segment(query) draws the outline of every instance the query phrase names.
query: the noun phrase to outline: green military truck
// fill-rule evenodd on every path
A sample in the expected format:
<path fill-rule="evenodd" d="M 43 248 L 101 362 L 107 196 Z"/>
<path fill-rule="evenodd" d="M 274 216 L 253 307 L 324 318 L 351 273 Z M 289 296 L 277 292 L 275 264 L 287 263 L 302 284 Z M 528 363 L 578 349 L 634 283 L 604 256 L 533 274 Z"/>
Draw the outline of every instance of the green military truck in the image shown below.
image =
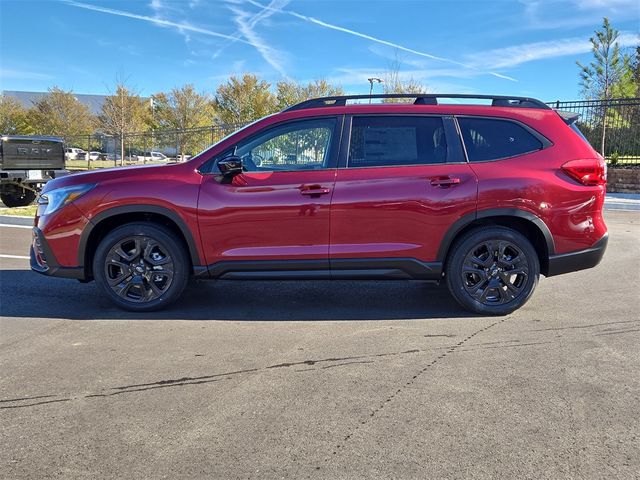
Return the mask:
<path fill-rule="evenodd" d="M 0 137 L 0 198 L 6 207 L 26 206 L 32 203 L 46 182 L 54 178 L 68 174 L 65 168 L 65 159 L 63 142 L 60 138 L 40 136 L 14 136 L 9 135 Z"/>

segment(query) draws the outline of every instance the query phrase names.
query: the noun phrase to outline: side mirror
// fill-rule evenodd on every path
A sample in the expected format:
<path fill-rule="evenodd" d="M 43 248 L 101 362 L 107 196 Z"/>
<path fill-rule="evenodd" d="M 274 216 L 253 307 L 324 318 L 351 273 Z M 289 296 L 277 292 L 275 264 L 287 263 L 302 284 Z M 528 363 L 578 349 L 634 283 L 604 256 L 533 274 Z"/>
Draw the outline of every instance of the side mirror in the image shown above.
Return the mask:
<path fill-rule="evenodd" d="M 230 155 L 218 161 L 217 166 L 222 175 L 229 178 L 230 178 L 243 172 L 243 165 L 241 157 L 234 155 Z"/>

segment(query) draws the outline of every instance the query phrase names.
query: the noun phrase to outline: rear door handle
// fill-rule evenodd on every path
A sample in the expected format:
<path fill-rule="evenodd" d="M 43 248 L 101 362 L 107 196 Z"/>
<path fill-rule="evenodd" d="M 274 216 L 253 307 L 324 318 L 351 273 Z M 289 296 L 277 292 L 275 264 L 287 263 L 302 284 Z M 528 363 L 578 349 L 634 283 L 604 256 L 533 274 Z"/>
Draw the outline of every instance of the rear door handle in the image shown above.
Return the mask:
<path fill-rule="evenodd" d="M 317 196 L 322 195 L 329 194 L 331 190 L 329 188 L 325 188 L 319 185 L 304 185 L 300 187 L 300 194 L 308 196 Z"/>
<path fill-rule="evenodd" d="M 448 187 L 453 186 L 460 184 L 460 178 L 454 177 L 450 177 L 447 176 L 443 177 L 438 177 L 430 179 L 430 184 L 434 186 L 444 187 Z"/>

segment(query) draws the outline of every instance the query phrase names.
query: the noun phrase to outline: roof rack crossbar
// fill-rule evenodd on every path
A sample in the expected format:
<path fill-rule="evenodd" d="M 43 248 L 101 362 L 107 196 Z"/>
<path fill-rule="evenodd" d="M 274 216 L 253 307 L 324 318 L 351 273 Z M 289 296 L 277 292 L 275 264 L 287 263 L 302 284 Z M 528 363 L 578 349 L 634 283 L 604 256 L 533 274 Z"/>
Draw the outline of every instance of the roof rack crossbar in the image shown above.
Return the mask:
<path fill-rule="evenodd" d="M 310 99 L 299 103 L 284 110 L 289 111 L 311 108 L 315 108 L 335 106 L 345 106 L 348 100 L 376 99 L 395 98 L 411 98 L 415 99 L 414 104 L 421 105 L 438 105 L 438 99 L 468 99 L 491 100 L 491 106 L 510 107 L 529 108 L 550 109 L 551 107 L 539 100 L 527 97 L 463 94 L 408 94 L 382 94 L 330 96 Z"/>

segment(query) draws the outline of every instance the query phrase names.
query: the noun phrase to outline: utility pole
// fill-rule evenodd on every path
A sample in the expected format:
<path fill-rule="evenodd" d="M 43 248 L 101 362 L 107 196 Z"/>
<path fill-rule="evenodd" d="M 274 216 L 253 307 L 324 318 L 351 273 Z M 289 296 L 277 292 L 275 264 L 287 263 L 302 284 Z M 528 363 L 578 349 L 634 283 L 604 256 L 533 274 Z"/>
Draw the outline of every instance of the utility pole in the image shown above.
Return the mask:
<path fill-rule="evenodd" d="M 379 78 L 373 77 L 367 79 L 370 84 L 370 91 L 369 95 L 371 96 L 372 95 L 373 89 L 373 84 L 376 83 L 383 83 L 383 80 Z M 369 98 L 369 103 L 371 103 L 371 97 Z"/>

